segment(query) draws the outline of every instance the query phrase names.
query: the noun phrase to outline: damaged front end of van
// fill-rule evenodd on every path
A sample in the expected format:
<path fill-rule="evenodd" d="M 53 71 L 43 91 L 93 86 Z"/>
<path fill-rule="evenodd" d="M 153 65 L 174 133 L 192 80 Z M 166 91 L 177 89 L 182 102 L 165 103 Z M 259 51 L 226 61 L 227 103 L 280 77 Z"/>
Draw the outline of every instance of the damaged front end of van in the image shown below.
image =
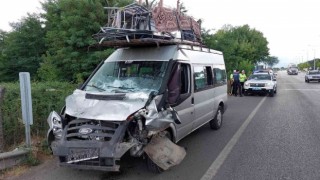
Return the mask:
<path fill-rule="evenodd" d="M 74 91 L 73 94 L 66 98 L 66 104 L 61 113 L 51 112 L 47 120 L 50 127 L 48 131 L 48 142 L 54 155 L 59 158 L 60 165 L 80 169 L 90 169 L 106 171 L 119 171 L 121 157 L 126 153 L 130 153 L 131 156 L 138 157 L 144 156 L 162 170 L 166 170 L 180 163 L 184 158 L 186 154 L 184 148 L 178 146 L 174 143 L 175 125 L 180 123 L 179 117 L 168 101 L 173 94 L 177 98 L 176 94 L 171 92 L 166 88 L 168 81 L 170 75 L 165 75 L 173 69 L 175 66 L 167 62 L 142 62 L 105 62 L 81 88 Z"/>

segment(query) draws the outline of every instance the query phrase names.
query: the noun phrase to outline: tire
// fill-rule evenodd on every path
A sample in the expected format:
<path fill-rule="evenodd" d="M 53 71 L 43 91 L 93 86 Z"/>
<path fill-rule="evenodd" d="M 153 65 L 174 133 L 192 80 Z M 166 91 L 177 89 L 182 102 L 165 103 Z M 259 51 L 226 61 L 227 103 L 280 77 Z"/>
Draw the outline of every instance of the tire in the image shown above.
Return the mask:
<path fill-rule="evenodd" d="M 269 94 L 270 97 L 273 97 L 275 92 L 273 89 Z"/>
<path fill-rule="evenodd" d="M 245 95 L 243 96 L 248 96 L 248 92 L 245 91 L 243 94 Z"/>
<path fill-rule="evenodd" d="M 308 84 L 310 82 L 308 78 L 306 81 Z"/>
<path fill-rule="evenodd" d="M 222 125 L 223 117 L 223 111 L 221 106 L 219 106 L 215 116 L 214 119 L 209 122 L 210 126 L 211 129 L 216 130 L 220 129 Z"/>
<path fill-rule="evenodd" d="M 149 171 L 156 174 L 160 174 L 160 173 L 164 172 L 164 170 L 156 164 L 149 158 L 147 154 L 145 154 L 146 158 L 147 167 Z M 164 131 L 166 137 L 167 136 L 172 142 L 173 137 L 172 139 L 172 134 L 167 130 Z"/>

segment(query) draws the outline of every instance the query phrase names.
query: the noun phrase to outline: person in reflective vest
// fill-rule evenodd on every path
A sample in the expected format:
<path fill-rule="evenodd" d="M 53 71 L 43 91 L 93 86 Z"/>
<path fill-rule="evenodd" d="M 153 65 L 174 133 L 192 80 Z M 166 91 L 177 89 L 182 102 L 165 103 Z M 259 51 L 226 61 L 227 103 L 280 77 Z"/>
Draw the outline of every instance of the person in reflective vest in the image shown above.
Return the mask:
<path fill-rule="evenodd" d="M 242 93 L 244 93 L 244 83 L 247 79 L 247 77 L 244 70 L 243 69 L 239 75 L 240 84 L 241 84 Z"/>
<path fill-rule="evenodd" d="M 238 92 L 241 98 L 242 96 L 242 92 L 241 88 L 240 79 L 239 70 L 235 70 L 237 71 L 233 74 L 234 83 L 233 81 L 233 95 L 236 96 L 238 95 Z"/>
<path fill-rule="evenodd" d="M 233 81 L 234 83 L 233 74 L 234 73 L 237 71 L 235 69 L 233 72 L 233 73 L 230 74 L 230 90 L 229 95 L 233 95 Z"/>

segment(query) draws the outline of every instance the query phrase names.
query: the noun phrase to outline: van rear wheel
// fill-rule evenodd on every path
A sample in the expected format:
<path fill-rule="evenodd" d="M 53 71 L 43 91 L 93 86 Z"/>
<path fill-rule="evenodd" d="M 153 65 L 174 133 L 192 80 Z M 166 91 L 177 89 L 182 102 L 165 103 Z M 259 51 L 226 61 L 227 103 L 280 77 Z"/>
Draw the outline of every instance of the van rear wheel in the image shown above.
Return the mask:
<path fill-rule="evenodd" d="M 214 119 L 209 122 L 210 126 L 211 129 L 216 130 L 220 129 L 222 125 L 223 117 L 223 113 L 222 106 L 219 106 L 219 107 L 215 116 Z"/>

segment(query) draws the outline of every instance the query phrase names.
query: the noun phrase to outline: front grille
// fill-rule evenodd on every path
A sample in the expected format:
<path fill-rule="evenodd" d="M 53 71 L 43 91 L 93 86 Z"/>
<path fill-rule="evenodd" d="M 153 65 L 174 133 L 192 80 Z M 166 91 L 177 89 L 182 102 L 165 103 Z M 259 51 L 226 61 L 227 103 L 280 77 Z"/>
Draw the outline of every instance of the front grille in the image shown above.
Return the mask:
<path fill-rule="evenodd" d="M 265 84 L 263 83 L 250 83 L 250 87 L 265 87 Z"/>
<path fill-rule="evenodd" d="M 312 76 L 313 79 L 320 79 L 320 76 Z"/>
<path fill-rule="evenodd" d="M 119 126 L 119 124 L 114 122 L 110 122 L 94 120 L 86 119 L 76 119 L 69 122 L 66 128 L 67 132 L 65 138 L 70 141 L 73 140 L 85 140 L 106 141 L 110 141 L 112 138 L 116 130 Z"/>

